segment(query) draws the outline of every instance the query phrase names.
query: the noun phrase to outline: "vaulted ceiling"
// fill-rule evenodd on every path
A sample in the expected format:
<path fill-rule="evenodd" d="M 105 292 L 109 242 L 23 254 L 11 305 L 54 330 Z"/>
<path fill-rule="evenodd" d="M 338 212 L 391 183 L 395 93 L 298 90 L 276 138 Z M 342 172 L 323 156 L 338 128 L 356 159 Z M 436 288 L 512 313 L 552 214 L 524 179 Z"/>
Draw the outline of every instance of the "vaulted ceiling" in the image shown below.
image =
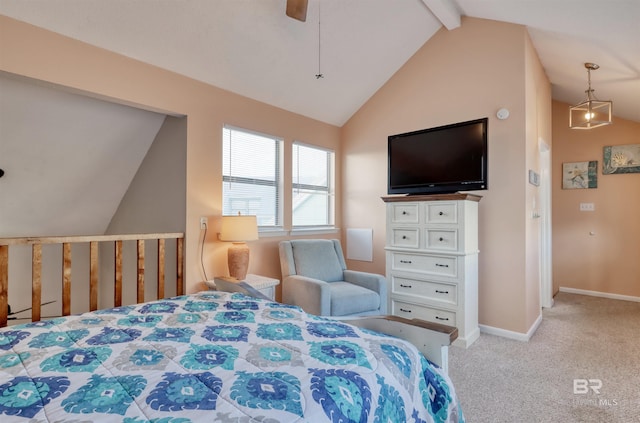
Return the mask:
<path fill-rule="evenodd" d="M 438 29 L 455 30 L 467 16 L 525 25 L 552 85 L 553 99 L 573 104 L 585 99 L 586 77 L 584 62 L 595 62 L 601 66 L 591 77 L 598 98 L 613 101 L 615 116 L 640 122 L 640 0 L 310 0 L 306 23 L 285 17 L 285 0 L 0 0 L 1 14 L 143 61 L 263 102 L 341 127 Z M 53 235 L 76 233 L 103 233 L 161 124 L 163 116 L 56 90 L 0 75 L 0 159 L 10 157 L 10 163 L 0 163 L 7 173 L 2 179 L 0 207 L 0 236 Z M 76 212 L 55 213 L 72 202 Z M 119 157 L 104 169 L 104 157 Z M 86 172 L 82 178 L 73 177 L 76 171 Z M 100 129 L 119 127 L 118 133 Z M 66 216 L 62 221 L 51 216 Z"/>
<path fill-rule="evenodd" d="M 597 63 L 601 68 L 591 76 L 597 98 L 614 101 L 614 114 L 640 122 L 640 0 L 310 0 L 306 23 L 285 16 L 285 0 L 1 0 L 0 13 L 77 39 L 315 119 L 340 126 L 416 52 L 443 24 L 452 31 L 459 25 L 461 15 L 521 24 L 527 27 L 551 83 L 554 99 L 574 104 L 585 99 L 586 79 L 585 61 Z"/>

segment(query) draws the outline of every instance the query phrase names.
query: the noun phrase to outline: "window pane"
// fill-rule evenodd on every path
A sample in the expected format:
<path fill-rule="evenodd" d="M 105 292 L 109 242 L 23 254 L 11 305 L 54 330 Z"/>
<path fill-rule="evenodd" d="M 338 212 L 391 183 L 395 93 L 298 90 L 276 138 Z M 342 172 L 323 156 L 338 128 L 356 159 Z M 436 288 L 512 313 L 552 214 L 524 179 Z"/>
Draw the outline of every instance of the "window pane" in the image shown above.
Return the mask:
<path fill-rule="evenodd" d="M 318 225 L 327 225 L 329 221 L 329 197 L 327 193 L 298 190 L 294 190 L 293 199 L 294 206 L 293 221 L 293 226 Z"/>
<path fill-rule="evenodd" d="M 334 207 L 333 202 L 333 152 L 323 149 L 295 143 L 293 147 L 292 174 L 293 178 L 292 209 L 292 226 L 316 226 L 333 224 Z"/>
<path fill-rule="evenodd" d="M 281 140 L 274 137 L 254 133 L 233 128 L 225 127 L 223 131 L 223 215 L 245 214 L 256 215 L 259 226 L 280 226 L 280 207 L 280 161 Z"/>
<path fill-rule="evenodd" d="M 327 151 L 307 147 L 294 144 L 293 155 L 293 169 L 294 171 L 293 178 L 294 183 L 321 186 L 327 187 L 328 183 Z"/>
<path fill-rule="evenodd" d="M 239 211 L 243 215 L 256 215 L 258 226 L 273 226 L 277 225 L 275 214 L 277 193 L 275 187 L 264 186 L 235 182 L 223 182 L 223 215 L 237 215 Z"/>

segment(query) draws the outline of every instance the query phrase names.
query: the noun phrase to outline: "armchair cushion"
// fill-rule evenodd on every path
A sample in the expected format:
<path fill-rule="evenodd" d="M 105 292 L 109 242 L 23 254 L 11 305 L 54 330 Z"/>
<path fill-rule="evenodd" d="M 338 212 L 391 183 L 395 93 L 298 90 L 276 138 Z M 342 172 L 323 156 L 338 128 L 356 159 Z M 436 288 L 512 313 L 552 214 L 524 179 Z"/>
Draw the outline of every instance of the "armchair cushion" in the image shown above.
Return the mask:
<path fill-rule="evenodd" d="M 296 274 L 328 282 L 343 281 L 343 268 L 341 264 L 340 258 L 337 253 L 332 240 L 297 240 L 291 242 L 293 257 L 295 264 Z"/>
<path fill-rule="evenodd" d="M 362 313 L 367 312 L 378 311 L 381 303 L 380 295 L 373 291 L 351 283 L 342 281 L 328 284 L 331 290 L 331 316 L 342 316 Z"/>

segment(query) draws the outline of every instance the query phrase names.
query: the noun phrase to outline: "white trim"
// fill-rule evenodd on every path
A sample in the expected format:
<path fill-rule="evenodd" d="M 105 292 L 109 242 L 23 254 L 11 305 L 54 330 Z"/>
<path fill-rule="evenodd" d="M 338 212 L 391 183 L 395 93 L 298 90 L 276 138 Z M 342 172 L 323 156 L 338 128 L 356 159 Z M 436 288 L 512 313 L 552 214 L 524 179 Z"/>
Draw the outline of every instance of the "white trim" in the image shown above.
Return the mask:
<path fill-rule="evenodd" d="M 636 302 L 640 302 L 640 297 L 617 294 L 595 291 L 587 290 L 565 287 L 560 287 L 558 291 L 562 292 L 583 295 L 612 299 L 619 300 Z"/>
<path fill-rule="evenodd" d="M 340 229 L 333 227 L 325 227 L 327 228 L 319 227 L 311 227 L 307 228 L 297 227 L 298 228 L 293 228 L 290 232 L 291 237 L 292 236 L 318 235 L 325 234 L 332 234 L 339 233 Z"/>
<path fill-rule="evenodd" d="M 536 331 L 540 325 L 542 321 L 542 314 L 540 314 L 536 320 L 526 333 L 516 332 L 494 327 L 480 324 L 480 332 L 488 334 L 524 342 L 528 342 Z"/>
<path fill-rule="evenodd" d="M 321 227 L 311 227 L 303 229 L 299 228 L 295 228 L 290 230 L 280 228 L 272 229 L 259 228 L 259 238 L 276 237 L 301 236 L 312 235 L 335 234 L 340 232 L 340 229 L 335 227 L 329 227 L 325 228 Z"/>
<path fill-rule="evenodd" d="M 284 142 L 284 138 L 267 133 L 253 130 L 249 129 L 228 124 L 223 124 L 223 128 L 232 131 L 236 131 L 245 133 L 265 138 L 276 140 L 274 141 Z"/>
<path fill-rule="evenodd" d="M 289 231 L 282 229 L 283 228 L 269 229 L 259 228 L 259 238 L 274 237 L 285 237 L 289 235 Z"/>
<path fill-rule="evenodd" d="M 325 147 L 320 146 L 313 144 L 307 143 L 300 141 L 294 140 L 291 145 L 296 145 L 314 149 L 322 151 L 333 154 L 335 154 L 335 150 Z"/>
<path fill-rule="evenodd" d="M 480 337 L 480 331 L 481 330 L 477 329 L 468 334 L 467 338 L 462 338 L 458 337 L 453 343 L 452 345 L 466 349 L 474 342 Z"/>
<path fill-rule="evenodd" d="M 540 222 L 539 268 L 540 276 L 540 297 L 541 307 L 545 308 L 549 308 L 553 307 L 552 278 L 552 214 L 551 181 L 552 177 L 551 162 L 551 151 L 550 147 L 543 138 L 539 138 L 540 185 L 538 192 L 539 213 L 541 217 Z M 534 206 L 534 213 L 536 209 Z"/>

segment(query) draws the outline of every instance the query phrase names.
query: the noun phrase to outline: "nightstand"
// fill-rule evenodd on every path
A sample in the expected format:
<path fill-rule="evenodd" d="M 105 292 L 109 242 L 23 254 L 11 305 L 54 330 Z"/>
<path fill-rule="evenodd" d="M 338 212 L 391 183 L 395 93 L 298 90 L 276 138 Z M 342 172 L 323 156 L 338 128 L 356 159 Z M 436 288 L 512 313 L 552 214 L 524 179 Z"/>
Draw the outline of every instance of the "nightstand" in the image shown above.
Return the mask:
<path fill-rule="evenodd" d="M 245 282 L 275 302 L 275 287 L 281 282 L 277 279 L 253 274 L 247 274 L 243 281 Z M 235 281 L 234 278 L 219 276 L 221 277 L 215 277 L 213 281 L 214 285 L 217 280 L 221 279 L 229 281 Z M 211 288 L 214 288 L 210 282 L 212 281 L 207 281 L 207 285 Z"/>

